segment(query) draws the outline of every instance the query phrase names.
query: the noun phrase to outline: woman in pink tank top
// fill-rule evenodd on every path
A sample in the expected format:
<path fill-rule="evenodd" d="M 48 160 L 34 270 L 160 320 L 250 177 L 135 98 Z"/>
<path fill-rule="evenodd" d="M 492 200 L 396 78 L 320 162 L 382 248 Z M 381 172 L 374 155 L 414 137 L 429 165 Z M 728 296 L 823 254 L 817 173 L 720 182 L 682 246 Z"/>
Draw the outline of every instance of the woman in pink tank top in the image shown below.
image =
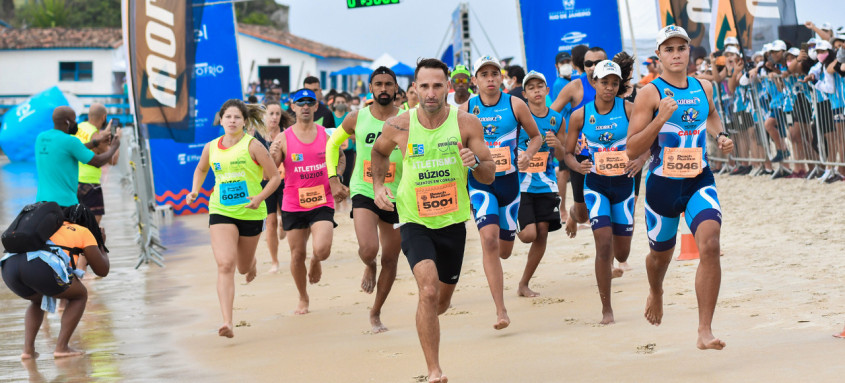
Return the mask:
<path fill-rule="evenodd" d="M 306 289 L 306 278 L 313 285 L 321 280 L 321 262 L 329 258 L 332 242 L 333 228 L 337 226 L 333 219 L 335 202 L 334 195 L 339 198 L 348 193 L 348 189 L 332 191 L 326 167 L 326 145 L 328 137 L 324 128 L 314 123 L 313 118 L 317 108 L 317 101 L 313 92 L 305 88 L 296 92 L 292 98 L 293 102 L 291 107 L 296 114 L 296 123 L 277 136 L 272 145 L 270 151 L 276 163 L 283 165 L 285 176 L 284 196 L 281 210 L 282 226 L 287 235 L 287 239 L 291 252 L 290 270 L 299 294 L 299 302 L 294 314 L 305 314 L 309 312 L 309 299 Z M 309 232 L 312 238 L 313 254 L 308 270 L 305 264 L 307 243 Z M 338 166 L 338 174 L 342 174 L 346 162 L 341 160 Z"/>

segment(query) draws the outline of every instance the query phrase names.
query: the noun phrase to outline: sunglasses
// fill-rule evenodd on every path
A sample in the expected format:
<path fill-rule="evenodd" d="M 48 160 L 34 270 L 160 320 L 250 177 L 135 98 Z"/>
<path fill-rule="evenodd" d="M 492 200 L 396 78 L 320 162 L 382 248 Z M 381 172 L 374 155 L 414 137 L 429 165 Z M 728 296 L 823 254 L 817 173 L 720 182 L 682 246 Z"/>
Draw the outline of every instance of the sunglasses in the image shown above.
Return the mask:
<path fill-rule="evenodd" d="M 311 107 L 317 104 L 315 100 L 300 100 L 295 102 L 294 101 L 294 105 L 301 107 L 302 107 L 306 106 Z"/>
<path fill-rule="evenodd" d="M 457 78 L 452 81 L 456 84 L 466 84 L 470 81 L 468 79 L 464 78 Z"/>
<path fill-rule="evenodd" d="M 586 60 L 584 62 L 584 67 L 587 68 L 592 67 L 600 62 L 601 60 L 596 61 Z"/>

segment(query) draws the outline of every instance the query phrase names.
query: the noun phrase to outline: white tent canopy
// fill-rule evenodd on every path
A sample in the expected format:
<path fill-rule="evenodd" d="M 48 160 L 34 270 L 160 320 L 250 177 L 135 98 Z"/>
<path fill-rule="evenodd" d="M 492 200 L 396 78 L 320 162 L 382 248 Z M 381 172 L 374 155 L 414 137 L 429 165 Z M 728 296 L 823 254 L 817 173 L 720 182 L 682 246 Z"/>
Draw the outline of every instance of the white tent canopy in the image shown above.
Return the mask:
<path fill-rule="evenodd" d="M 384 53 L 372 62 L 369 66 L 370 69 L 374 70 L 381 66 L 384 66 L 390 68 L 397 64 L 399 61 L 391 56 L 390 54 Z"/>

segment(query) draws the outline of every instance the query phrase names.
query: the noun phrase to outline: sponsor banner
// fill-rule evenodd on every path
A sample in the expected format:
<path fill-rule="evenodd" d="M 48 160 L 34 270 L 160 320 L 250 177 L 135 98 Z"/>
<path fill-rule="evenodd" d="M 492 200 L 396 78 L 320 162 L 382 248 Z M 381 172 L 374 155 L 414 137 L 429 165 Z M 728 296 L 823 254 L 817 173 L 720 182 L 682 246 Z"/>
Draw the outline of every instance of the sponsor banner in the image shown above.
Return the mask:
<path fill-rule="evenodd" d="M 797 17 L 794 0 L 762 0 L 753 2 L 744 0 L 713 0 L 713 25 L 718 26 L 711 31 L 714 42 L 713 46 L 719 49 L 723 48 L 724 37 L 734 36 L 738 38 L 742 48 L 746 50 L 759 50 L 765 44 L 778 39 L 778 26 L 783 25 L 792 25 L 797 24 Z"/>
<path fill-rule="evenodd" d="M 214 184 L 213 172 L 209 171 L 209 175 L 203 185 L 198 200 L 188 207 L 183 200 L 192 187 L 193 173 L 200 159 L 204 145 L 220 135 L 220 128 L 213 125 L 214 116 L 226 99 L 242 99 L 241 82 L 233 7 L 231 3 L 219 3 L 203 6 L 199 0 L 192 8 L 193 32 L 188 35 L 195 47 L 190 73 L 191 114 L 189 129 L 172 129 L 165 125 L 152 124 L 147 126 L 150 133 L 149 143 L 157 204 L 172 204 L 175 215 L 207 212 L 209 194 Z"/>
<path fill-rule="evenodd" d="M 602 47 L 610 57 L 622 50 L 622 38 L 617 0 L 556 0 L 542 1 L 520 0 L 519 5 L 526 61 L 526 71 L 533 70 L 543 73 L 551 85 L 557 76 L 554 59 L 558 52 L 563 51 L 569 52 L 573 47 L 582 44 L 592 47 Z"/>
<path fill-rule="evenodd" d="M 128 13 L 128 40 L 130 56 L 130 74 L 133 85 L 136 120 L 142 127 L 141 131 L 146 135 L 145 124 L 161 124 L 170 129 L 188 129 L 190 122 L 190 103 L 189 96 L 190 74 L 192 63 L 193 44 L 187 28 L 191 25 L 191 8 L 189 3 L 183 0 L 160 0 L 153 2 L 146 0 L 129 0 Z"/>
<path fill-rule="evenodd" d="M 701 46 L 706 48 L 710 47 L 711 36 L 710 32 L 711 14 L 711 0 L 655 0 L 658 16 L 659 28 L 674 24 L 685 29 L 690 37 L 692 46 Z"/>

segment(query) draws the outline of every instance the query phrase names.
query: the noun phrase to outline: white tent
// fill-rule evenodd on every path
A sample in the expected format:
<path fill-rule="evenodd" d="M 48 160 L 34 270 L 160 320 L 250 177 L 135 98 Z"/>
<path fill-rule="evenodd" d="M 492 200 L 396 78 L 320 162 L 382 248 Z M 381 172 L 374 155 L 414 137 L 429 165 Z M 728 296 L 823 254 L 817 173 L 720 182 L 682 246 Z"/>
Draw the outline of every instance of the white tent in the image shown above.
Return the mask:
<path fill-rule="evenodd" d="M 384 66 L 390 68 L 397 64 L 399 61 L 394 58 L 388 53 L 384 53 L 372 62 L 369 66 L 370 69 L 374 70 L 381 66 Z"/>

